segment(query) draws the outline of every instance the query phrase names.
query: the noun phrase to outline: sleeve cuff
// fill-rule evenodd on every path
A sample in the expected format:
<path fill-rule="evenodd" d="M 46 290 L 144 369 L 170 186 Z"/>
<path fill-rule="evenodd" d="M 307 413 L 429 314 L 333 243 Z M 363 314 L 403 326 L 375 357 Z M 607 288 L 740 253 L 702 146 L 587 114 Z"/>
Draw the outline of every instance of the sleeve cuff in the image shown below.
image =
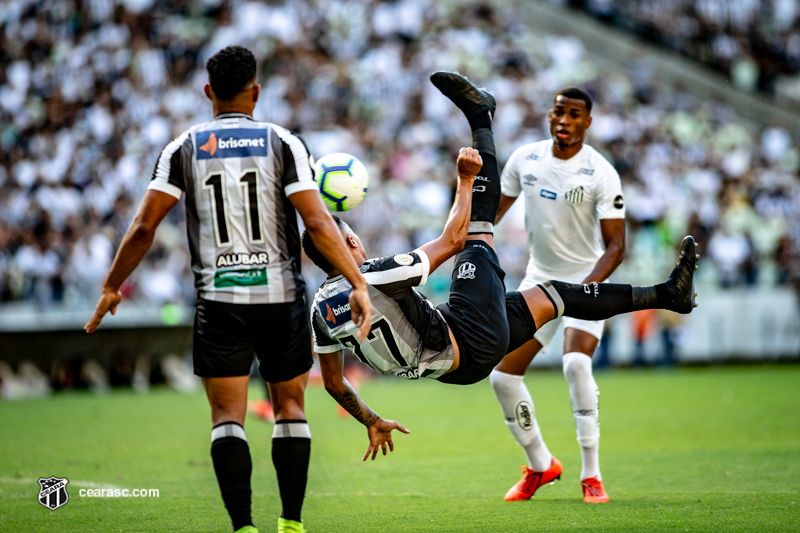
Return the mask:
<path fill-rule="evenodd" d="M 422 277 L 418 286 L 423 286 L 426 284 L 428 276 L 430 272 L 430 262 L 428 257 L 426 253 L 420 249 L 414 250 L 414 252 L 417 253 L 421 260 L 423 267 Z"/>
<path fill-rule="evenodd" d="M 284 189 L 286 196 L 288 197 L 295 193 L 307 190 L 317 190 L 317 183 L 313 181 L 299 181 L 287 185 Z"/>
<path fill-rule="evenodd" d="M 182 198 L 183 192 L 180 188 L 167 182 L 159 180 L 152 180 L 147 188 L 150 190 L 156 190 L 170 195 L 174 197 L 179 200 Z"/>

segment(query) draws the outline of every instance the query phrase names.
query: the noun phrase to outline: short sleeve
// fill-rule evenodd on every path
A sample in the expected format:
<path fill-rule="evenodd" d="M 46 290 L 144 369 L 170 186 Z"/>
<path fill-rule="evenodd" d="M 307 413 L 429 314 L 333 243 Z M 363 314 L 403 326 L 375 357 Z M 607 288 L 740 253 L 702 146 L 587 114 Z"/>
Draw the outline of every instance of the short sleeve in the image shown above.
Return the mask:
<path fill-rule="evenodd" d="M 519 173 L 519 162 L 521 155 L 522 147 L 514 151 L 504 167 L 501 176 L 501 193 L 506 196 L 513 197 L 517 197 L 521 194 L 522 190 Z"/>
<path fill-rule="evenodd" d="M 341 350 L 345 348 L 342 344 L 330 337 L 328 328 L 315 305 L 311 313 L 311 318 L 313 341 L 313 348 L 316 353 L 332 353 Z"/>
<path fill-rule="evenodd" d="M 620 178 L 617 172 L 610 164 L 603 165 L 598 186 L 598 193 L 596 201 L 596 207 L 597 215 L 599 220 L 608 219 L 625 219 L 625 207 Z"/>
<path fill-rule="evenodd" d="M 189 166 L 191 155 L 191 141 L 188 130 L 169 143 L 160 154 L 156 162 L 148 189 L 163 192 L 179 199 L 185 191 L 185 171 Z"/>
<path fill-rule="evenodd" d="M 283 156 L 283 163 L 282 184 L 287 197 L 298 192 L 308 190 L 316 190 L 317 186 L 314 176 L 310 154 L 302 138 L 282 128 L 275 127 L 273 131 L 277 134 L 281 141 Z"/>
<path fill-rule="evenodd" d="M 367 283 L 387 295 L 392 295 L 409 287 L 422 286 L 427 282 L 427 278 L 430 271 L 430 263 L 426 253 L 420 249 L 404 254 L 400 254 L 374 259 L 370 261 L 362 272 Z"/>

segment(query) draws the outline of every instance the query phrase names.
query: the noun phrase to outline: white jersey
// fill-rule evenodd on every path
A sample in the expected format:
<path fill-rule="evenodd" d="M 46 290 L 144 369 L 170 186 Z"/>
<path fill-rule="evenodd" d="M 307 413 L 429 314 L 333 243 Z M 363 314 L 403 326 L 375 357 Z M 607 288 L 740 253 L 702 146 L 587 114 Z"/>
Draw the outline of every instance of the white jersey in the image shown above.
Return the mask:
<path fill-rule="evenodd" d="M 585 144 L 577 154 L 568 160 L 555 159 L 552 152 L 553 140 L 547 140 L 523 145 L 514 152 L 503 169 L 501 180 L 502 194 L 514 198 L 525 192 L 525 219 L 530 255 L 526 278 L 576 280 L 589 274 L 605 250 L 598 220 L 604 219 L 624 219 L 625 211 L 620 179 L 614 167 L 594 149 Z"/>

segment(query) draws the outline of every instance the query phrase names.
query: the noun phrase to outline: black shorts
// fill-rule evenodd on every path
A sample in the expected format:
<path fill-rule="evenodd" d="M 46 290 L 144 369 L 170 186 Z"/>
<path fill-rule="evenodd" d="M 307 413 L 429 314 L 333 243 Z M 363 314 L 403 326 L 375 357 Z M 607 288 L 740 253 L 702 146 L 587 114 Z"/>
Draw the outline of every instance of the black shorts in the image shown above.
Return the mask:
<path fill-rule="evenodd" d="M 224 377 L 249 375 L 254 355 L 258 357 L 260 373 L 267 382 L 287 381 L 309 370 L 313 362 L 308 314 L 303 297 L 291 303 L 267 304 L 234 304 L 212 301 L 198 298 L 193 333 L 193 351 L 194 373 L 201 377 Z"/>
<path fill-rule="evenodd" d="M 494 250 L 482 241 L 468 241 L 464 249 L 456 255 L 448 303 L 438 306 L 453 334 L 459 350 L 459 368 L 438 378 L 440 382 L 456 384 L 471 384 L 483 380 L 506 354 L 509 341 L 509 326 L 507 317 L 505 288 L 503 280 L 505 276 Z"/>

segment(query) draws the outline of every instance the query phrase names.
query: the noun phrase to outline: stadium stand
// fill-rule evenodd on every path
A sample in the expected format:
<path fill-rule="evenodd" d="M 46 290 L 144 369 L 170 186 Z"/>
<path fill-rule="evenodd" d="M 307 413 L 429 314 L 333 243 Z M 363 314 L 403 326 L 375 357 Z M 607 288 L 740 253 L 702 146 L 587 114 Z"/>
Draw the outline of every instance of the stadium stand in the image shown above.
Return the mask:
<path fill-rule="evenodd" d="M 800 107 L 800 8 L 795 0 L 771 0 L 762 2 L 757 0 L 673 0 L 654 2 L 643 0 L 551 0 L 555 4 L 564 4 L 586 11 L 601 20 L 633 32 L 642 38 L 701 62 L 708 67 L 728 74 L 737 87 L 746 91 L 760 91 L 767 94 L 780 94 Z"/>
<path fill-rule="evenodd" d="M 699 98 L 684 86 L 667 84 L 656 78 L 646 53 L 631 58 L 627 68 L 598 68 L 591 51 L 573 34 L 533 32 L 526 22 L 528 3 L 507 1 L 498 4 L 413 0 L 348 2 L 303 0 L 260 2 L 125 0 L 15 0 L 0 15 L 0 319 L 33 309 L 91 310 L 115 250 L 142 197 L 159 149 L 189 125 L 209 119 L 202 91 L 205 61 L 213 52 L 231 43 L 249 46 L 257 55 L 262 93 L 256 115 L 300 132 L 316 155 L 345 150 L 367 162 L 373 181 L 367 202 L 347 215 L 374 255 L 409 249 L 433 236 L 449 205 L 451 156 L 469 135 L 466 123 L 426 79 L 439 68 L 458 69 L 495 91 L 499 105 L 494 127 L 501 164 L 520 144 L 548 137 L 545 120 L 555 90 L 576 83 L 590 90 L 596 101 L 589 143 L 608 156 L 622 176 L 630 225 L 628 257 L 616 278 L 644 284 L 660 278 L 682 233 L 690 232 L 702 243 L 705 261 L 698 282 L 707 288 L 800 287 L 800 153 L 791 130 L 777 123 L 755 123 L 724 102 Z M 638 33 L 677 10 L 683 25 L 697 30 L 688 36 L 660 35 L 655 41 L 686 53 L 721 54 L 721 44 L 694 46 L 725 20 L 715 39 L 736 49 L 722 65 L 736 71 L 738 62 L 762 55 L 737 32 L 766 27 L 756 11 L 747 21 L 709 18 L 700 7 L 690 11 L 681 0 L 656 3 L 663 11 L 644 10 L 645 2 L 594 1 L 579 5 Z M 182 209 L 176 209 L 162 225 L 152 252 L 124 288 L 128 306 L 189 305 L 194 296 L 185 245 Z M 520 219 L 501 225 L 501 257 L 511 287 L 522 277 L 527 257 Z M 781 29 L 778 73 L 797 74 L 797 25 Z M 447 279 L 432 277 L 430 291 L 447 291 Z M 315 268 L 305 268 L 311 288 L 316 285 Z M 758 86 L 770 72 L 759 63 Z"/>

